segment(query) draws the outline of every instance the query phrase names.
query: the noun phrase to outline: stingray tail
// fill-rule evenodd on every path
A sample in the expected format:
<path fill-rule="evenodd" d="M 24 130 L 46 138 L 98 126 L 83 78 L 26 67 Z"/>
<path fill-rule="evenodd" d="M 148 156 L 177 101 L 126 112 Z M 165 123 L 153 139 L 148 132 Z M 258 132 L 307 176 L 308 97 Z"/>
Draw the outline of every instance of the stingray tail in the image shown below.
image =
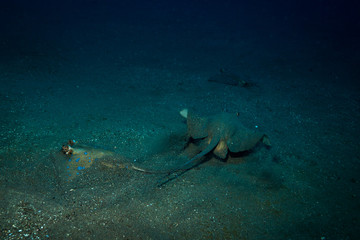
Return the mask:
<path fill-rule="evenodd" d="M 158 180 L 158 182 L 157 186 L 160 187 L 173 180 L 184 174 L 186 172 L 201 164 L 202 162 L 203 161 L 198 162 L 198 160 L 207 154 L 211 151 L 216 147 L 220 140 L 220 138 L 213 138 L 207 147 L 202 151 L 188 161 L 180 167 L 171 171 L 169 171 L 167 175 L 164 177 Z"/>
<path fill-rule="evenodd" d="M 197 165 L 198 164 L 193 164 L 199 159 L 207 154 L 215 148 L 219 141 L 219 139 L 215 138 L 217 139 L 212 139 L 212 140 L 208 146 L 202 151 L 198 154 L 192 158 L 180 167 L 174 169 L 164 170 L 152 170 L 139 167 L 132 165 L 129 167 L 134 170 L 145 173 L 154 174 L 170 174 L 183 170 L 187 170 L 191 169 Z"/>
<path fill-rule="evenodd" d="M 133 170 L 145 173 L 152 174 L 163 174 L 168 173 L 172 170 L 153 170 L 142 168 L 132 165 L 133 166 L 130 166 Z"/>
<path fill-rule="evenodd" d="M 185 170 L 193 168 L 194 165 L 193 165 L 196 161 L 210 152 L 216 147 L 220 140 L 220 138 L 216 137 L 215 139 L 214 137 L 204 150 L 199 153 L 192 158 L 179 168 L 175 170 Z"/>

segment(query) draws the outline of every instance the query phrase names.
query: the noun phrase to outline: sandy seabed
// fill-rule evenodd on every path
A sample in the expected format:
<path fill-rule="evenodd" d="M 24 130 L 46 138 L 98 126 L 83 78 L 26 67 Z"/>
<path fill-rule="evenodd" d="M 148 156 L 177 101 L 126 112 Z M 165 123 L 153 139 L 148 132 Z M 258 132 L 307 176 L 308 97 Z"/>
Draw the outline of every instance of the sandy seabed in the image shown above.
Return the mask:
<path fill-rule="evenodd" d="M 102 49 L 93 50 L 92 45 L 76 50 L 43 50 L 13 53 L 13 58 L 0 64 L 1 89 L 0 94 L 0 238 L 5 239 L 274 239 L 354 239 L 359 231 L 359 118 L 359 88 L 350 83 L 360 76 L 353 68 L 351 59 L 344 63 L 342 52 L 328 54 L 332 49 L 312 51 L 316 46 L 305 46 L 308 50 L 294 56 L 289 49 L 258 48 L 256 40 L 248 39 L 232 46 L 220 39 L 198 40 L 197 45 L 183 51 L 164 49 L 154 53 L 152 48 L 123 52 L 115 48 L 111 54 L 104 54 L 112 47 L 104 44 Z M 111 161 L 120 164 L 133 163 L 146 168 L 159 169 L 180 165 L 186 156 L 191 157 L 191 151 L 185 147 L 186 124 L 178 112 L 186 106 L 206 116 L 222 112 L 238 113 L 243 124 L 250 128 L 258 128 L 270 137 L 272 148 L 258 147 L 247 156 L 230 156 L 225 163 L 211 155 L 205 156 L 206 162 L 160 188 L 156 186 L 161 175 L 148 174 L 99 164 L 87 169 L 72 181 L 66 179 L 65 159 L 59 152 L 61 145 L 69 139 L 75 139 L 84 144 L 114 151 L 116 155 Z M 227 68 L 254 84 L 249 89 L 206 81 L 223 67 Z"/>

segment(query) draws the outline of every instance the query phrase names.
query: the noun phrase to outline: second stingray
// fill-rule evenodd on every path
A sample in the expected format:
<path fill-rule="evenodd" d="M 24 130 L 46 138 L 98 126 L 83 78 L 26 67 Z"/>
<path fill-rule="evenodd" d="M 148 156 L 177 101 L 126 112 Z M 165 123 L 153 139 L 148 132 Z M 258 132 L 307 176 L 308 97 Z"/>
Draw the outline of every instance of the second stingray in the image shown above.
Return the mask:
<path fill-rule="evenodd" d="M 267 147 L 271 145 L 268 136 L 260 132 L 246 128 L 239 120 L 237 114 L 223 113 L 207 118 L 201 117 L 192 112 L 187 109 L 183 109 L 180 113 L 183 117 L 187 119 L 188 137 L 194 139 L 200 139 L 204 142 L 206 147 L 200 152 L 180 167 L 171 171 L 169 175 L 175 173 L 187 171 L 198 165 L 201 158 L 211 152 L 221 159 L 225 159 L 229 152 L 237 153 L 247 151 L 252 149 L 260 142 L 264 143 Z M 159 185 L 162 185 L 181 174 L 180 174 L 163 182 Z"/>

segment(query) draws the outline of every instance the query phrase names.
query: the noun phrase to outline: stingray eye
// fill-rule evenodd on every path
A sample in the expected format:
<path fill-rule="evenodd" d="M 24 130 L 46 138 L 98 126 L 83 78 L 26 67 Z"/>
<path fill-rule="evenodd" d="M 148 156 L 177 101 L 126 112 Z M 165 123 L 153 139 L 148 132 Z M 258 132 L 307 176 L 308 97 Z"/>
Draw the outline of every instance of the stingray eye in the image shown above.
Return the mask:
<path fill-rule="evenodd" d="M 65 153 L 67 152 L 68 148 L 66 145 L 63 145 L 62 148 L 62 152 Z"/>

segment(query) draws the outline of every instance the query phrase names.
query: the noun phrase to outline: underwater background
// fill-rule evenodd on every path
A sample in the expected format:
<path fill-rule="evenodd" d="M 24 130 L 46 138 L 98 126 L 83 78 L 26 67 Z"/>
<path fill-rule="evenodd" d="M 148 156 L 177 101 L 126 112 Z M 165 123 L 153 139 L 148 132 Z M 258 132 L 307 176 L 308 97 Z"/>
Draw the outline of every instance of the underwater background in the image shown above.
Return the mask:
<path fill-rule="evenodd" d="M 359 2 L 330 0 L 288 1 L 184 0 L 180 1 L 98 0 L 46 1 L 2 0 L 0 7 L 0 239 L 311 239 L 359 239 L 360 187 L 360 146 L 359 142 L 360 124 L 360 33 Z M 271 147 L 260 144 L 243 154 L 228 154 L 224 160 L 211 153 L 202 156 L 200 164 L 160 186 L 158 182 L 167 177 L 164 173 L 151 174 L 138 171 L 131 167 L 160 171 L 181 166 L 203 149 L 203 145 L 188 138 L 186 121 L 178 112 L 187 107 L 205 118 L 222 113 L 234 114 L 245 127 L 265 133 L 271 142 Z M 75 148 L 73 153 L 63 154 L 62 145 Z"/>

